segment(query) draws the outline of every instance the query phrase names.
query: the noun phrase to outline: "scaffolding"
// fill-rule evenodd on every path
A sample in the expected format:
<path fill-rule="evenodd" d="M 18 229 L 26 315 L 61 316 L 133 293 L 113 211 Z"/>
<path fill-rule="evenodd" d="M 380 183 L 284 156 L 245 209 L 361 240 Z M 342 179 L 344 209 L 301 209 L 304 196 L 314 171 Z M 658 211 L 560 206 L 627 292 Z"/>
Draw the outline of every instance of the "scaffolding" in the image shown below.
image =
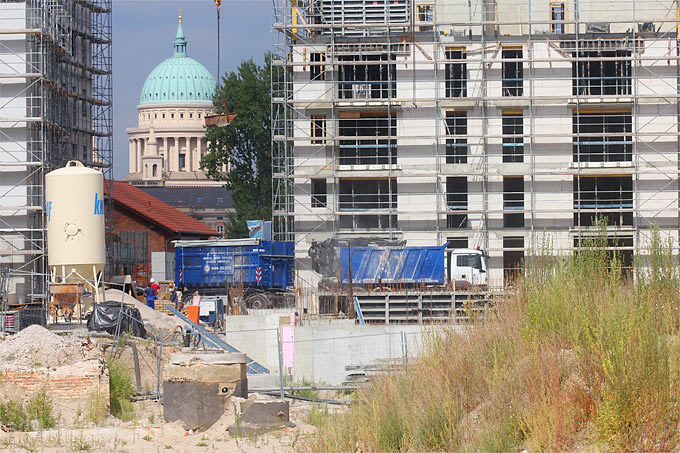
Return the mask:
<path fill-rule="evenodd" d="M 306 253 L 313 240 L 370 236 L 405 240 L 414 245 L 449 243 L 453 247 L 481 247 L 489 253 L 490 280 L 499 286 L 528 253 L 549 242 L 556 253 L 569 252 L 597 233 L 598 219 L 606 223 L 611 248 L 630 266 L 634 251 L 644 255 L 654 225 L 670 240 L 677 255 L 680 224 L 678 173 L 680 168 L 679 51 L 680 16 L 677 2 L 645 0 L 596 1 L 480 0 L 274 0 L 272 23 L 275 32 L 272 72 L 272 144 L 274 233 L 278 239 L 295 240 L 299 267 L 311 284 L 315 279 Z"/>
<path fill-rule="evenodd" d="M 111 207 L 112 171 L 112 105 L 111 0 L 0 0 L 0 265 L 16 276 L 10 293 L 14 292 L 17 301 L 43 303 L 47 300 L 46 259 L 46 214 L 44 210 L 44 176 L 51 170 L 62 167 L 70 160 L 78 160 L 103 172 L 108 191 L 107 208 Z M 107 226 L 112 224 L 112 209 L 106 209 Z"/>

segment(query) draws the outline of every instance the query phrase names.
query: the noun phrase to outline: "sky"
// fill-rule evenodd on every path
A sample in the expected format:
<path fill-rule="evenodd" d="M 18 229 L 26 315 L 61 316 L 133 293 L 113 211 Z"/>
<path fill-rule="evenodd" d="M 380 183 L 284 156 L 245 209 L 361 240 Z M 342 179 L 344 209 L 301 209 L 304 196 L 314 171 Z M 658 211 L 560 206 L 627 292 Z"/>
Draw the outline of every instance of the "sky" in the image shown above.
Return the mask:
<path fill-rule="evenodd" d="M 128 139 L 126 128 L 137 126 L 137 112 L 136 108 L 145 79 L 155 66 L 172 56 L 177 27 L 178 9 L 182 8 L 183 28 L 188 43 L 187 50 L 188 55 L 203 64 L 217 79 L 217 35 L 216 8 L 213 0 L 113 0 L 113 78 L 114 178 L 119 179 L 128 174 Z M 221 69 L 223 73 L 236 70 L 241 61 L 252 58 L 257 64 L 263 64 L 263 54 L 271 48 L 271 0 L 222 0 L 220 24 L 221 44 Z"/>

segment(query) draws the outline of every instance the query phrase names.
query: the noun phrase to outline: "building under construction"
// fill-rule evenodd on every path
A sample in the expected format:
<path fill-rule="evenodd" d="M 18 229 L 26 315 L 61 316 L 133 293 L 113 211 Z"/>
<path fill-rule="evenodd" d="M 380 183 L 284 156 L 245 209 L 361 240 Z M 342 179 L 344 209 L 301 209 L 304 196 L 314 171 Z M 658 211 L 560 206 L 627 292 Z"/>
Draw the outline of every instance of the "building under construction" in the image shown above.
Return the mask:
<path fill-rule="evenodd" d="M 679 50 L 680 15 L 676 1 L 624 0 L 611 1 L 591 0 L 547 1 L 527 0 L 274 0 L 273 25 L 278 37 L 274 51 L 272 75 L 274 210 L 278 238 L 295 240 L 301 278 L 314 284 L 307 251 L 313 240 L 370 236 L 406 240 L 411 245 L 448 244 L 452 247 L 482 247 L 489 254 L 489 282 L 497 286 L 532 251 L 547 246 L 557 253 L 578 249 L 606 221 L 609 244 L 629 266 L 636 250 L 644 256 L 654 224 L 670 239 L 677 255 L 679 226 Z"/>
<path fill-rule="evenodd" d="M 39 302 L 45 300 L 46 288 L 46 221 L 50 213 L 44 209 L 44 174 L 74 159 L 104 172 L 105 184 L 111 184 L 112 158 L 111 0 L 0 0 L 0 266 L 4 269 L 1 288 L 3 300 L 14 302 Z"/>

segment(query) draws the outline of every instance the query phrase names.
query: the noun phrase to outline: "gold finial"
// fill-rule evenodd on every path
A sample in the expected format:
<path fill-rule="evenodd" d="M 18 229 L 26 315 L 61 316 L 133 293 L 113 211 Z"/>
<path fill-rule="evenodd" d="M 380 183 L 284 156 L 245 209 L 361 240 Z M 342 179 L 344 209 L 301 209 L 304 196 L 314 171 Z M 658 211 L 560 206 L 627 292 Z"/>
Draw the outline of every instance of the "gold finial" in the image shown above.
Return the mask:
<path fill-rule="evenodd" d="M 179 24 L 182 24 L 182 17 L 181 12 L 182 14 L 182 10 L 183 9 L 179 8 L 179 16 L 178 20 Z"/>

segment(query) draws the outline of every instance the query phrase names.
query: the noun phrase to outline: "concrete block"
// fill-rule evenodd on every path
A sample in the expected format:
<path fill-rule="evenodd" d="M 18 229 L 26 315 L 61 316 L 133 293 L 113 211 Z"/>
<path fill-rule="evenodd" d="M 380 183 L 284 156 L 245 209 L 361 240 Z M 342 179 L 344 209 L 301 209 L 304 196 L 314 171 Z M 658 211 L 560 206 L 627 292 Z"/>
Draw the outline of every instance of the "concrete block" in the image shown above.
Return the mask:
<path fill-rule="evenodd" d="M 228 406 L 231 396 L 247 397 L 248 391 L 245 354 L 221 353 L 187 353 L 172 354 L 163 371 L 164 417 L 167 422 L 180 421 L 187 430 L 204 430 L 213 425 L 224 413 Z"/>
<path fill-rule="evenodd" d="M 236 399 L 235 402 L 236 423 L 227 428 L 232 436 L 244 436 L 257 435 L 286 426 L 291 427 L 296 425 L 289 420 L 289 402 L 278 399 L 259 399 L 253 394 L 249 399 Z"/>

